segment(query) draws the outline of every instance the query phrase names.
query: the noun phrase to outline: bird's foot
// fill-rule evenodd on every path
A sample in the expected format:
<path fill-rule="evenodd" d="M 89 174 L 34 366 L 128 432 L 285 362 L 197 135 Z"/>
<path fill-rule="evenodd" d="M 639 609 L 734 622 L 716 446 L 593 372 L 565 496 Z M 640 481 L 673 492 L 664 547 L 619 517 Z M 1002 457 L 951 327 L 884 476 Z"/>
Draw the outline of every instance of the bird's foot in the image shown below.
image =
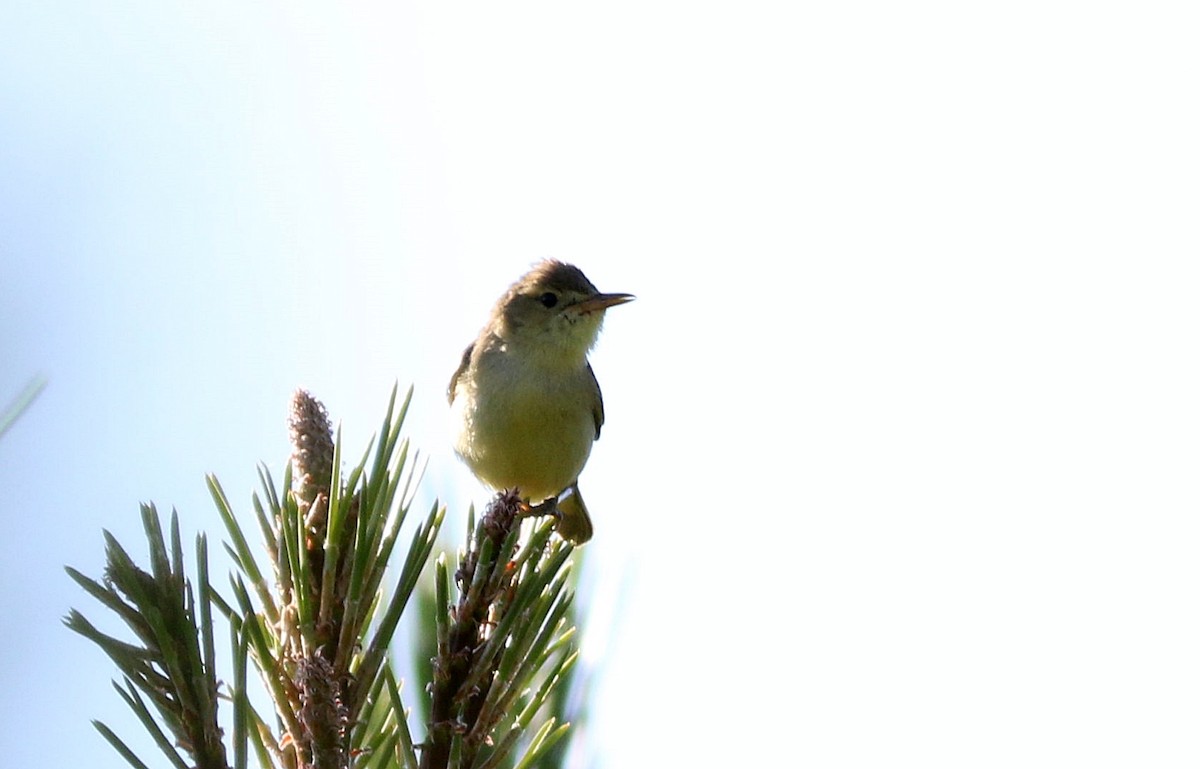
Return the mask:
<path fill-rule="evenodd" d="M 561 513 L 557 507 L 558 499 L 556 495 L 541 502 L 536 505 L 532 505 L 525 501 L 520 502 L 520 511 L 519 515 L 522 517 L 536 517 L 549 515 L 561 520 Z"/>

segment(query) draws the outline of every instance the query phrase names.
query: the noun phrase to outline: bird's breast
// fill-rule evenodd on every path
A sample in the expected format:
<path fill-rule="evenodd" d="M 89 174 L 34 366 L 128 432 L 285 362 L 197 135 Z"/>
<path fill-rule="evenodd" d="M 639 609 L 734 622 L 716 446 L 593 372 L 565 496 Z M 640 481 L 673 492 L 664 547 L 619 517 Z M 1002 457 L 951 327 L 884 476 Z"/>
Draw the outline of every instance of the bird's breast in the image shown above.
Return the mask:
<path fill-rule="evenodd" d="M 522 365 L 508 355 L 482 356 L 457 386 L 453 405 L 459 428 L 455 449 L 481 480 L 496 489 L 520 487 L 523 496 L 535 502 L 560 492 L 577 479 L 590 453 L 595 433 L 591 387 L 586 370 L 564 372 Z"/>

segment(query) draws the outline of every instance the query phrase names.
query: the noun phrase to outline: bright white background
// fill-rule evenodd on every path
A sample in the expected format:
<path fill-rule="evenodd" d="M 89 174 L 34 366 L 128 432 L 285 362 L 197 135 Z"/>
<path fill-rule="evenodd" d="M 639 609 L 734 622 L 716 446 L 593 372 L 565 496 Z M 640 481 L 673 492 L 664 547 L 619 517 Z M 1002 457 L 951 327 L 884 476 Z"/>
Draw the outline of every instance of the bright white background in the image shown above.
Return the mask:
<path fill-rule="evenodd" d="M 1197 359 L 1200 223 L 1200 26 L 1190 3 L 619 3 L 213 3 L 8 1 L 0 9 L 0 398 L 41 372 L 50 386 L 0 446 L 0 752 L 6 766 L 123 766 L 87 721 L 101 717 L 140 747 L 139 732 L 108 685 L 115 669 L 99 651 L 58 624 L 69 607 L 101 612 L 61 571 L 65 563 L 99 575 L 104 527 L 142 555 L 138 502 L 179 507 L 188 533 L 221 534 L 202 476 L 212 470 L 246 511 L 257 461 L 283 471 L 288 394 L 305 385 L 328 405 L 356 455 L 376 427 L 393 381 L 417 386 L 409 433 L 430 461 L 420 507 L 440 496 L 457 516 L 486 496 L 446 450 L 444 384 L 498 294 L 534 260 L 550 255 L 578 263 L 602 290 L 637 293 L 637 302 L 612 311 L 594 358 L 610 419 L 582 481 L 598 528 L 587 554 L 595 588 L 585 657 L 601 670 L 581 766 L 1195 766 L 1200 759 L 1200 364 Z"/>

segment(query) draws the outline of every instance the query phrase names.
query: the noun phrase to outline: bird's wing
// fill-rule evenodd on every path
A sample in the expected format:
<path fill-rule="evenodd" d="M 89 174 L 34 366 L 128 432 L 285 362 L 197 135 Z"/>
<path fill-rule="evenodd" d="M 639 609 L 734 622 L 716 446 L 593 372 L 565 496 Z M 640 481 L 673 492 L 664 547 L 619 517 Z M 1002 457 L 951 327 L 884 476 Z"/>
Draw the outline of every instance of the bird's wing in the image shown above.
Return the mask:
<path fill-rule="evenodd" d="M 587 366 L 587 373 L 590 380 L 592 395 L 592 408 L 595 426 L 595 439 L 600 438 L 601 428 L 605 420 L 603 401 L 601 391 L 599 385 L 592 368 L 589 363 Z"/>
<path fill-rule="evenodd" d="M 452 376 L 447 391 L 448 402 L 453 403 L 456 385 L 459 378 L 467 369 L 469 366 L 473 350 L 476 342 L 472 342 L 464 351 L 459 367 Z"/>

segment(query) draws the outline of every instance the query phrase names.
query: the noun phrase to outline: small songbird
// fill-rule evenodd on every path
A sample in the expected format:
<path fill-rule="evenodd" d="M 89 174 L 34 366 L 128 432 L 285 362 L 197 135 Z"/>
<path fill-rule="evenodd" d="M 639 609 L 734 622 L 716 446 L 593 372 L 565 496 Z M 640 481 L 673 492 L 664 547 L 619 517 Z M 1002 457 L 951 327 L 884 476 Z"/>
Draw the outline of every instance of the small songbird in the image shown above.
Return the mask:
<path fill-rule="evenodd" d="M 558 534 L 577 545 L 593 537 L 592 522 L 578 490 L 578 479 L 605 419 L 600 388 L 586 356 L 597 338 L 606 309 L 634 299 L 629 293 L 600 293 L 576 266 L 546 259 L 514 283 L 495 305 L 488 323 L 464 353 L 447 389 L 457 433 L 455 450 L 479 479 L 496 490 L 516 488 L 533 513 L 558 514 Z"/>

